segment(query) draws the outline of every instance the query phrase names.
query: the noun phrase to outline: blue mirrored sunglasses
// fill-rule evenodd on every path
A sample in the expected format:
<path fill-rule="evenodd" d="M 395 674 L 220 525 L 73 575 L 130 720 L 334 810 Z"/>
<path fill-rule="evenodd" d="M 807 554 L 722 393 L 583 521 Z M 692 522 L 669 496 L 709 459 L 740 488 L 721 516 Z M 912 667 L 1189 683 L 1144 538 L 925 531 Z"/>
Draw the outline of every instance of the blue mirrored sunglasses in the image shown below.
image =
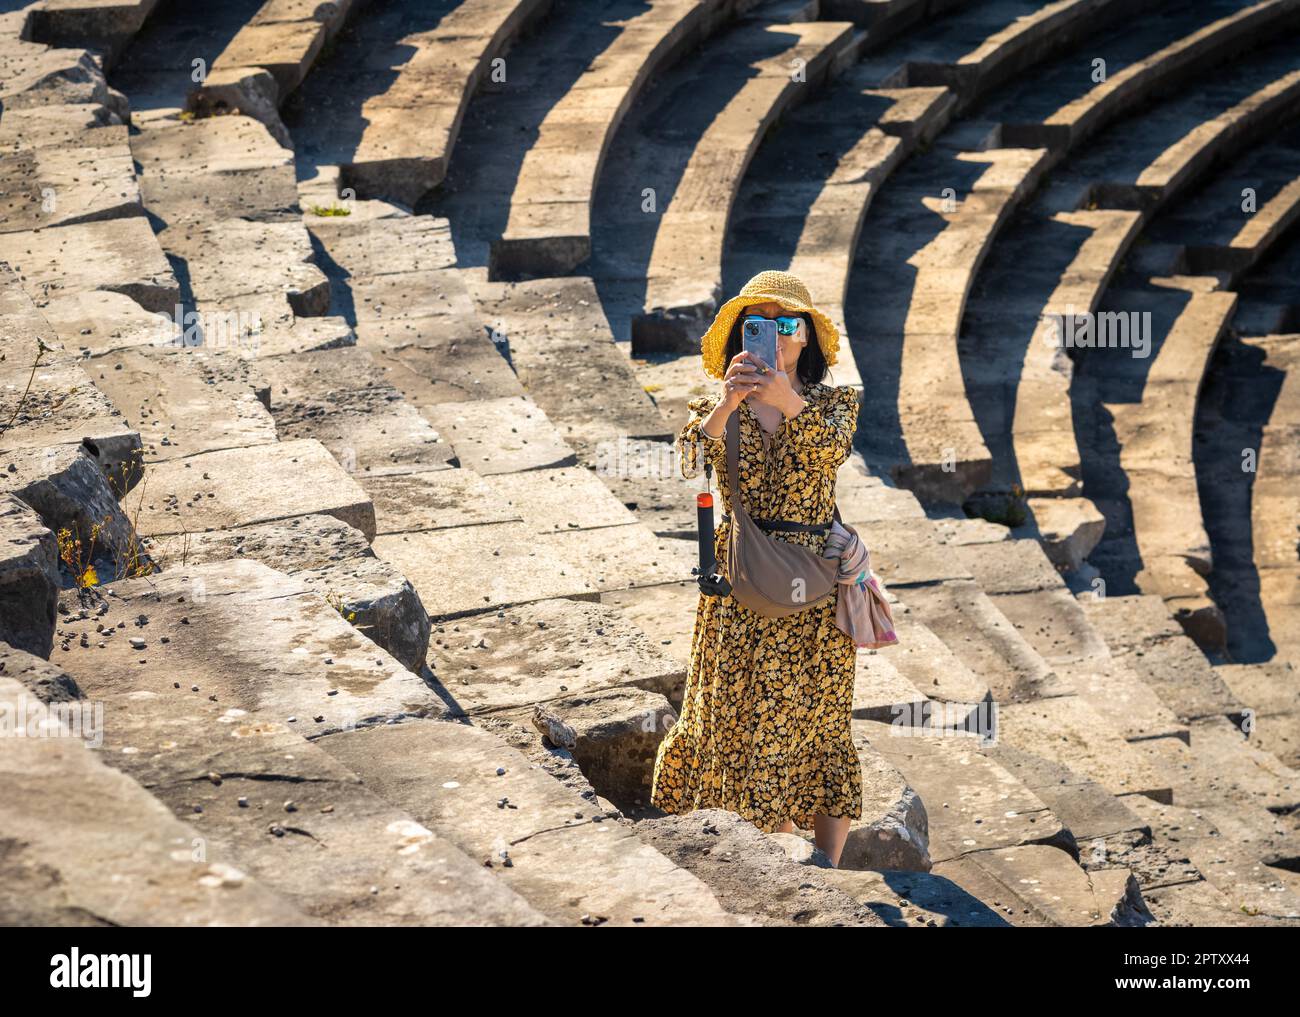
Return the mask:
<path fill-rule="evenodd" d="M 778 334 L 787 336 L 795 334 L 802 319 L 798 317 L 790 316 L 779 316 L 774 319 L 776 321 Z M 747 314 L 744 319 L 745 321 L 756 320 L 772 320 L 758 314 Z"/>

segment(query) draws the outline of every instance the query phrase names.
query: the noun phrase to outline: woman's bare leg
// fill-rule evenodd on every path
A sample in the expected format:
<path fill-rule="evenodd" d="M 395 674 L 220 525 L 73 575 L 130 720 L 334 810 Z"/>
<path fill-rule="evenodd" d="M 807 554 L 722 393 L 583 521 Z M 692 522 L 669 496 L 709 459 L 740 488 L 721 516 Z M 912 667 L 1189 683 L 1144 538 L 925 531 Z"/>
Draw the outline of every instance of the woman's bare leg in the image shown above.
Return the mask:
<path fill-rule="evenodd" d="M 792 819 L 788 819 L 773 832 L 782 833 L 794 833 L 795 831 L 794 825 Z"/>
<path fill-rule="evenodd" d="M 835 866 L 839 867 L 839 859 L 850 829 L 851 821 L 848 817 L 833 817 L 817 814 L 814 818 L 816 846 L 824 852 Z"/>

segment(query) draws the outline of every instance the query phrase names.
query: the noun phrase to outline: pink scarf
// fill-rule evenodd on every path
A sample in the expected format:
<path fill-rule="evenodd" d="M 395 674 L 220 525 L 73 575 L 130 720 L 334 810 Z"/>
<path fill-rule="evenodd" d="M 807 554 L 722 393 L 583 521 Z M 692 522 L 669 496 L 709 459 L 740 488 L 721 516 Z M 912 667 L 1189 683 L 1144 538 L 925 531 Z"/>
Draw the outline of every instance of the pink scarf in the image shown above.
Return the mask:
<path fill-rule="evenodd" d="M 888 602 L 871 570 L 868 550 L 854 529 L 835 520 L 832 524 L 823 557 L 840 559 L 838 581 L 841 585 L 837 606 L 836 626 L 851 637 L 858 648 L 876 649 L 897 644 L 898 640 Z"/>

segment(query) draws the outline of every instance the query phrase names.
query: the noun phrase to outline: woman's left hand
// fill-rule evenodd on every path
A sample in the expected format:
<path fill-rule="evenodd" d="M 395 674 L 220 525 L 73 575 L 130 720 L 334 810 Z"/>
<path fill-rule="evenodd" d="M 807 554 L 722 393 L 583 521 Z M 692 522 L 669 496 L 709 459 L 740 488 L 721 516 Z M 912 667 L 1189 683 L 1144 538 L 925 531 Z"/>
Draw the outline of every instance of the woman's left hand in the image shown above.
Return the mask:
<path fill-rule="evenodd" d="M 776 357 L 778 362 L 775 371 L 768 370 L 750 377 L 757 383 L 751 395 L 752 399 L 778 408 L 787 417 L 794 417 L 803 407 L 806 401 L 793 389 L 785 369 L 783 351 L 778 342 Z"/>

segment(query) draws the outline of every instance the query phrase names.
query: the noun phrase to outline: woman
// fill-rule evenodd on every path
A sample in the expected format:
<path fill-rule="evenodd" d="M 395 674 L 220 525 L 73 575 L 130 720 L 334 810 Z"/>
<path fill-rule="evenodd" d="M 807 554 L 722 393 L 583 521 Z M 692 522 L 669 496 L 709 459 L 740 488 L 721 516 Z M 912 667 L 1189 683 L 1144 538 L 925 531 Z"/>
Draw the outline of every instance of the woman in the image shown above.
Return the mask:
<path fill-rule="evenodd" d="M 852 819 L 862 817 L 861 773 L 851 731 L 856 649 L 853 640 L 836 626 L 836 594 L 822 602 L 781 618 L 762 618 L 730 597 L 699 596 L 688 675 L 679 719 L 658 747 L 650 802 L 669 814 L 714 807 L 736 812 L 766 832 L 813 829 L 817 844 L 837 866 Z M 701 343 L 704 371 L 722 382 L 718 393 L 690 400 L 691 417 L 676 439 L 683 476 L 698 476 L 701 453 L 712 465 L 726 506 L 736 497 L 727 478 L 725 428 L 733 411 L 739 411 L 739 484 L 742 505 L 756 521 L 785 521 L 780 528 L 765 527 L 772 536 L 823 552 L 832 515 L 837 471 L 850 452 L 860 406 L 856 389 L 824 384 L 827 366 L 836 362 L 840 336 L 829 319 L 812 305 L 806 287 L 790 273 L 769 271 L 757 274 L 720 310 Z M 770 366 L 743 352 L 739 329 L 751 314 L 778 320 L 778 363 Z M 730 522 L 727 515 L 715 533 L 715 555 L 723 563 Z"/>

